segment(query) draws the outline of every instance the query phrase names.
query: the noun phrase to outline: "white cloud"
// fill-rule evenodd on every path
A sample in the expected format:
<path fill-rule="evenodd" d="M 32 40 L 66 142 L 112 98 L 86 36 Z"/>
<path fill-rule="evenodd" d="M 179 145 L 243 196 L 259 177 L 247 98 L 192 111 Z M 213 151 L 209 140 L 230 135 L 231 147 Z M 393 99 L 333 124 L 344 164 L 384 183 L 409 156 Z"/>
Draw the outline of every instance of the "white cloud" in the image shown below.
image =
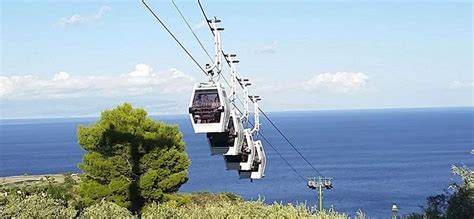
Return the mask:
<path fill-rule="evenodd" d="M 208 25 L 206 20 L 204 19 L 198 23 L 194 24 L 192 27 L 192 29 L 196 30 L 201 29 L 204 27 L 206 27 Z"/>
<path fill-rule="evenodd" d="M 266 48 L 262 48 L 258 49 L 255 50 L 255 53 L 260 54 L 275 54 L 276 52 L 275 48 L 267 47 Z"/>
<path fill-rule="evenodd" d="M 84 15 L 76 14 L 71 16 L 63 17 L 59 20 L 58 25 L 62 27 L 66 27 L 67 26 L 84 24 L 93 22 L 102 18 L 111 10 L 111 7 L 107 6 L 102 6 L 96 14 L 92 15 Z"/>
<path fill-rule="evenodd" d="M 274 54 L 276 53 L 276 49 L 278 44 L 278 41 L 273 41 L 270 45 L 264 46 L 260 48 L 255 49 L 254 52 L 257 54 Z"/>
<path fill-rule="evenodd" d="M 57 81 L 66 80 L 71 77 L 70 76 L 67 72 L 59 72 L 59 73 L 54 75 L 53 77 L 53 81 Z"/>
<path fill-rule="evenodd" d="M 304 87 L 308 90 L 327 90 L 331 92 L 338 93 L 343 93 L 347 94 L 356 92 L 360 90 L 365 87 L 368 83 L 369 77 L 365 74 L 360 72 L 358 73 L 336 72 L 338 73 L 325 73 L 316 75 L 304 82 Z"/>
<path fill-rule="evenodd" d="M 5 98 L 61 98 L 85 96 L 127 96 L 140 95 L 149 93 L 164 94 L 175 93 L 179 94 L 191 90 L 195 79 L 176 69 L 171 69 L 165 72 L 155 73 L 151 67 L 145 64 L 138 64 L 132 72 L 113 76 L 109 75 L 93 76 L 77 76 L 64 72 L 59 72 L 49 79 L 45 79 L 32 75 L 24 75 L 0 76 L 0 97 Z"/>
<path fill-rule="evenodd" d="M 449 88 L 452 89 L 461 89 L 472 88 L 470 89 L 474 88 L 474 82 L 464 82 L 456 80 L 457 81 L 453 81 L 449 84 Z"/>

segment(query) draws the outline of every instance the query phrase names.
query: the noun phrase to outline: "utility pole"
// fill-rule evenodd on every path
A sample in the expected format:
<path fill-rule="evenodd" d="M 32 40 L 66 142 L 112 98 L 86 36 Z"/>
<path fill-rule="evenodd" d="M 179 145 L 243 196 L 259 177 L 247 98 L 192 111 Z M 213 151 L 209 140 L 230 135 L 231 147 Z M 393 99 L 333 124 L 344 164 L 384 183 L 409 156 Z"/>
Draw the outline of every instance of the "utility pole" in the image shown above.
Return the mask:
<path fill-rule="evenodd" d="M 325 178 L 320 177 L 319 176 L 317 181 L 315 177 L 311 177 L 313 178 L 309 178 L 308 181 L 307 186 L 311 189 L 318 189 L 319 210 L 319 212 L 323 211 L 323 189 L 331 189 L 333 188 L 332 183 L 332 178 L 323 177 Z"/>

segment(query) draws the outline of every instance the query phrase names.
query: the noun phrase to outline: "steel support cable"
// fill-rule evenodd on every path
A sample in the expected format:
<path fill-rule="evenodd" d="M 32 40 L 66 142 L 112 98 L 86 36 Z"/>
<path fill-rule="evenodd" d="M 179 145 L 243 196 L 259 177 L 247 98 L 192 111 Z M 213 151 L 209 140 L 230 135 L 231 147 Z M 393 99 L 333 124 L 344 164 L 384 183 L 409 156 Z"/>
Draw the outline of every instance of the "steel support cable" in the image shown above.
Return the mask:
<path fill-rule="evenodd" d="M 277 154 L 296 174 L 298 176 L 306 183 L 306 179 L 290 164 L 288 160 L 283 157 L 283 156 L 263 134 L 263 133 L 259 132 L 261 133 L 259 133 L 262 138 Z M 242 111 L 233 103 L 236 109 L 242 114 Z M 250 120 L 246 121 L 252 126 L 253 126 L 253 124 Z M 226 82 L 227 84 L 227 81 L 224 76 L 223 78 Z"/>
<path fill-rule="evenodd" d="M 298 149 L 295 148 L 295 147 L 289 140 L 276 125 L 271 120 L 260 107 L 259 110 L 264 116 L 272 125 L 280 134 L 301 157 L 310 167 L 322 177 L 324 177 L 306 158 L 300 153 Z M 340 203 L 345 207 L 345 206 L 338 192 L 334 189 L 332 189 L 334 192 L 336 196 L 336 200 L 339 200 Z"/>
<path fill-rule="evenodd" d="M 317 173 L 322 177 L 324 177 L 324 175 L 314 167 L 294 145 L 280 129 L 268 116 L 259 106 L 258 108 L 259 110 L 262 114 L 270 123 L 285 140 L 299 155 L 311 168 L 311 169 Z M 253 98 L 252 100 L 251 95 L 248 96 L 248 97 L 251 102 L 254 103 Z M 239 81 L 239 85 L 244 89 L 243 84 L 242 85 Z"/>
<path fill-rule="evenodd" d="M 198 0 L 198 3 L 200 7 L 202 13 L 208 26 L 211 31 L 212 35 L 215 35 L 213 31 L 213 29 L 209 23 L 210 20 L 208 18 L 204 10 L 200 1 L 201 0 Z M 229 67 L 231 67 L 230 60 L 229 61 L 227 57 L 226 56 L 226 52 L 225 54 L 224 50 L 221 50 L 222 54 L 223 55 L 225 60 Z"/>
<path fill-rule="evenodd" d="M 212 62 L 213 60 L 211 56 L 207 50 L 205 48 L 200 40 L 197 36 L 187 20 L 184 16 L 179 8 L 176 4 L 174 0 L 172 0 L 172 2 L 174 6 L 189 29 L 192 33 L 195 38 L 199 44 L 200 46 L 204 51 L 207 55 L 211 61 Z"/>
<path fill-rule="evenodd" d="M 145 0 L 142 0 L 142 2 L 145 6 L 155 18 L 162 26 L 172 37 L 179 45 L 183 51 L 187 52 L 186 53 L 201 70 L 207 75 L 208 75 L 208 71 L 207 73 L 202 67 L 190 53 L 181 43 L 175 36 L 167 27 L 161 20 L 154 12 L 146 3 Z"/>
<path fill-rule="evenodd" d="M 277 154 L 287 165 L 288 166 L 295 172 L 298 177 L 302 179 L 306 184 L 307 180 L 307 179 L 302 176 L 289 162 L 288 160 L 283 157 L 283 156 L 273 145 L 263 134 L 262 132 L 259 132 L 259 134 L 262 138 Z M 253 123 L 249 120 L 248 122 L 253 126 Z"/>
<path fill-rule="evenodd" d="M 265 142 L 274 150 L 283 161 L 285 161 L 285 162 L 299 177 L 300 178 L 306 183 L 307 181 L 307 179 L 302 176 L 282 155 L 269 141 L 261 132 L 260 135 Z"/>
<path fill-rule="evenodd" d="M 324 177 L 323 174 L 320 173 L 306 158 L 294 145 L 286 136 L 276 125 L 267 115 L 260 107 L 259 110 L 270 123 L 279 133 L 286 141 L 300 156 L 310 167 L 322 177 Z"/>
<path fill-rule="evenodd" d="M 264 133 L 260 132 L 259 133 L 262 138 L 278 155 L 281 159 L 285 161 L 285 162 L 306 184 L 307 180 L 307 179 L 302 176 L 284 157 L 282 155 L 269 141 L 263 134 Z M 344 203 L 340 197 L 339 193 L 338 193 L 333 187 L 332 192 L 333 190 L 336 196 L 336 200 L 340 202 L 343 207 L 346 207 Z M 252 122 L 249 121 L 250 124 L 253 125 Z M 315 190 L 314 192 L 316 194 L 317 194 Z"/>

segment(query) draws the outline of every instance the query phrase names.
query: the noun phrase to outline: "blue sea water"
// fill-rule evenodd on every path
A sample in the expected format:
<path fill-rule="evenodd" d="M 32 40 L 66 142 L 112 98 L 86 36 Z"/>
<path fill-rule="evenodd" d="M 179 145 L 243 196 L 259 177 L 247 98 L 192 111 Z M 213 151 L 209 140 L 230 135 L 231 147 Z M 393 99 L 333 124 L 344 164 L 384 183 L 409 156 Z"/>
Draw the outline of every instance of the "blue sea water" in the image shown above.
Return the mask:
<path fill-rule="evenodd" d="M 269 113 L 269 115 L 308 160 L 324 175 L 333 178 L 334 189 L 325 191 L 324 202 L 326 209 L 332 205 L 337 211 L 347 212 L 352 215 L 360 208 L 369 216 L 377 218 L 389 218 L 391 205 L 395 203 L 401 208 L 400 213 L 419 212 L 427 196 L 443 192 L 456 178 L 452 175 L 450 168 L 451 164 L 474 166 L 474 156 L 469 153 L 474 147 L 474 107 L 462 107 L 460 108 L 436 108 L 402 109 L 325 111 Z M 267 202 L 306 202 L 310 205 L 316 205 L 316 194 L 307 188 L 305 184 L 268 145 L 264 144 L 267 156 L 267 165 L 266 178 L 258 181 L 239 180 L 236 172 L 225 171 L 224 164 L 221 156 L 210 156 L 205 135 L 194 134 L 187 116 L 164 116 L 152 117 L 168 123 L 179 125 L 187 145 L 186 150 L 192 162 L 189 172 L 189 180 L 179 191 L 232 191 L 250 200 L 262 197 Z M 0 176 L 73 172 L 79 172 L 77 166 L 84 152 L 77 143 L 76 129 L 80 125 L 89 125 L 95 118 L 76 118 L 74 119 L 47 119 L 1 120 L 0 131 Z M 271 126 L 264 121 L 261 133 L 268 138 L 275 147 L 304 177 L 317 176 L 310 168 Z"/>

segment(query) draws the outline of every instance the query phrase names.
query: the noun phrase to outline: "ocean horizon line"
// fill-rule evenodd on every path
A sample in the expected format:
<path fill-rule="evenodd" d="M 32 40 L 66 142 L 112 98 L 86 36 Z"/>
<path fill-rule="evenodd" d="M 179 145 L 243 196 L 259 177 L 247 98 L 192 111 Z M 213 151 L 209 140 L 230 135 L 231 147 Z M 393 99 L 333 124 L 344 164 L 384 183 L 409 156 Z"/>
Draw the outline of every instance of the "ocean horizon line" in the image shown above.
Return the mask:
<path fill-rule="evenodd" d="M 404 107 L 394 107 L 358 108 L 351 108 L 343 109 L 345 108 L 327 109 L 310 109 L 306 110 L 302 109 L 286 110 L 275 110 L 267 111 L 267 113 L 292 113 L 292 112 L 296 113 L 325 112 L 337 112 L 342 111 L 346 112 L 351 111 L 362 111 L 385 110 L 409 110 L 432 109 L 444 109 L 467 108 L 474 108 L 474 104 L 470 106 L 436 106 Z M 48 116 L 42 117 L 41 116 L 37 117 L 10 117 L 4 118 L 0 117 L 0 121 L 17 120 L 32 120 L 39 119 L 37 120 L 56 119 L 86 119 L 90 118 L 91 119 L 98 118 L 101 112 L 98 112 L 98 115 L 94 116 L 89 115 L 67 116 L 62 116 L 52 117 Z M 168 113 L 159 114 L 153 113 L 149 113 L 149 116 L 156 117 L 172 117 L 185 116 L 189 114 L 184 113 L 176 114 L 172 113 L 168 114 Z"/>

